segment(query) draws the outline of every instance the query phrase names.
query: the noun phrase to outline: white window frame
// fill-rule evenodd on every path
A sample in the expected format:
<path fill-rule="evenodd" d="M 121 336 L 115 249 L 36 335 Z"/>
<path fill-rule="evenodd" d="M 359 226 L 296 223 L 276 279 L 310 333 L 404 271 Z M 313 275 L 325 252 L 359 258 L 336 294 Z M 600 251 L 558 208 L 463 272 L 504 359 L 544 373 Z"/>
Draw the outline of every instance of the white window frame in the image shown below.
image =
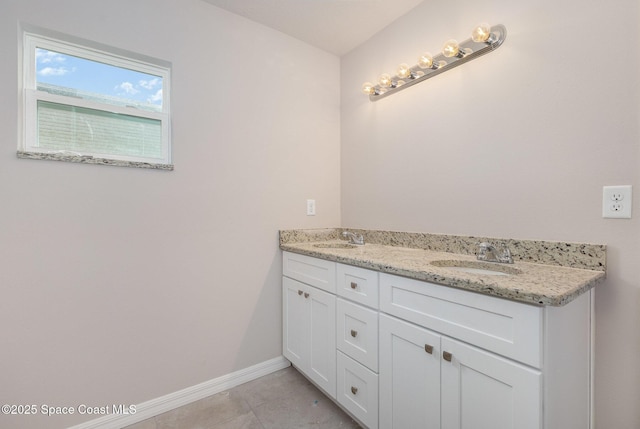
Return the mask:
<path fill-rule="evenodd" d="M 22 44 L 23 49 L 22 68 L 23 74 L 21 83 L 23 95 L 22 136 L 19 142 L 18 156 L 22 158 L 39 159 L 48 159 L 87 163 L 173 170 L 171 162 L 170 120 L 170 66 L 159 60 L 156 64 L 139 55 L 116 49 L 107 51 L 104 46 L 96 47 L 91 42 L 63 40 L 57 35 L 53 37 L 24 30 Z M 38 147 L 38 124 L 37 109 L 38 101 L 43 101 L 135 117 L 159 120 L 161 125 L 162 159 L 133 156 L 46 150 Z M 130 106 L 121 106 L 41 91 L 37 89 L 36 62 L 36 48 L 39 48 L 161 77 L 163 84 L 162 111 L 155 112 Z"/>

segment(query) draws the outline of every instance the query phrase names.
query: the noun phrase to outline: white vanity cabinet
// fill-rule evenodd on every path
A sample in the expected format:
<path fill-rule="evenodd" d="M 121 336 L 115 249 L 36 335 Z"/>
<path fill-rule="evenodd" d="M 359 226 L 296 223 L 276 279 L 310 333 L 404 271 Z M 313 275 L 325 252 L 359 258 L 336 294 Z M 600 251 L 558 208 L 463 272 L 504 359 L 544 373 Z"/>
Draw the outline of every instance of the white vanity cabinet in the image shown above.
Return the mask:
<path fill-rule="evenodd" d="M 533 305 L 287 252 L 283 252 L 283 318 L 284 356 L 369 429 L 587 429 L 591 427 L 592 351 L 592 292 L 584 293 L 562 307 Z"/>
<path fill-rule="evenodd" d="M 399 429 L 413 427 L 441 429 L 578 429 L 590 427 L 590 293 L 585 294 L 563 307 L 539 307 L 391 275 L 380 274 L 380 310 L 386 314 L 380 314 L 380 428 Z"/>
<path fill-rule="evenodd" d="M 330 396 L 335 399 L 336 395 L 336 308 L 335 285 L 335 263 L 292 253 L 284 252 L 283 260 L 283 355 Z"/>
<path fill-rule="evenodd" d="M 540 372 L 396 318 L 382 314 L 380 322 L 380 426 L 387 428 L 402 428 L 449 429 L 458 428 L 481 429 L 539 429 L 541 420 L 541 376 Z"/>

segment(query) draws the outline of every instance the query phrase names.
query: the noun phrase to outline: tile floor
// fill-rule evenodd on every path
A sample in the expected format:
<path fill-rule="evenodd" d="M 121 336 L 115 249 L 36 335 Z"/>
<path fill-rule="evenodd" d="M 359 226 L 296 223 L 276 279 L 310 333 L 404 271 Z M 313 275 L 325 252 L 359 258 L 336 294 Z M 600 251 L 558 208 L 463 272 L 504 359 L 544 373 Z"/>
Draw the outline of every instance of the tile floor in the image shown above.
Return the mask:
<path fill-rule="evenodd" d="M 320 429 L 356 429 L 361 427 L 296 370 L 290 367 L 190 404 L 127 427 L 126 429 L 303 429 L 307 428 Z"/>

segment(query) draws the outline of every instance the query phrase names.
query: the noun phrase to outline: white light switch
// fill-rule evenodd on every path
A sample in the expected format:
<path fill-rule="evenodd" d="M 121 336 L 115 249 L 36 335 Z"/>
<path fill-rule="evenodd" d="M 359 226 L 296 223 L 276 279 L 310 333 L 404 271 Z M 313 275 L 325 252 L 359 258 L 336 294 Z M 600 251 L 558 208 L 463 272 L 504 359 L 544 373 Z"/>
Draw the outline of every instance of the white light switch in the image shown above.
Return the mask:
<path fill-rule="evenodd" d="M 310 216 L 315 216 L 316 214 L 316 203 L 314 199 L 308 199 L 307 202 L 307 215 Z"/>
<path fill-rule="evenodd" d="M 632 185 L 624 185 L 622 186 L 603 186 L 603 204 L 602 208 L 603 212 L 603 218 L 631 218 L 632 200 Z"/>

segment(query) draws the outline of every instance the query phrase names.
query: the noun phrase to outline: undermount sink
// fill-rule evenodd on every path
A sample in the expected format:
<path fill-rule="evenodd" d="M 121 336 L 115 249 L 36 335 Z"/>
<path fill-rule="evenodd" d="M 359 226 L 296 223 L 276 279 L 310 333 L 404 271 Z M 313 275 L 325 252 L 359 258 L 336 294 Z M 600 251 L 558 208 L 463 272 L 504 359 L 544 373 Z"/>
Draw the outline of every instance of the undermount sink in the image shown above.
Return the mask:
<path fill-rule="evenodd" d="M 314 244 L 313 246 L 318 248 L 335 249 L 349 249 L 357 247 L 356 245 L 348 243 L 317 243 L 319 244 Z"/>
<path fill-rule="evenodd" d="M 480 275 L 501 276 L 505 276 L 521 274 L 520 270 L 505 264 L 492 263 L 479 261 L 453 260 L 439 260 L 431 262 L 432 265 L 454 271 Z"/>

